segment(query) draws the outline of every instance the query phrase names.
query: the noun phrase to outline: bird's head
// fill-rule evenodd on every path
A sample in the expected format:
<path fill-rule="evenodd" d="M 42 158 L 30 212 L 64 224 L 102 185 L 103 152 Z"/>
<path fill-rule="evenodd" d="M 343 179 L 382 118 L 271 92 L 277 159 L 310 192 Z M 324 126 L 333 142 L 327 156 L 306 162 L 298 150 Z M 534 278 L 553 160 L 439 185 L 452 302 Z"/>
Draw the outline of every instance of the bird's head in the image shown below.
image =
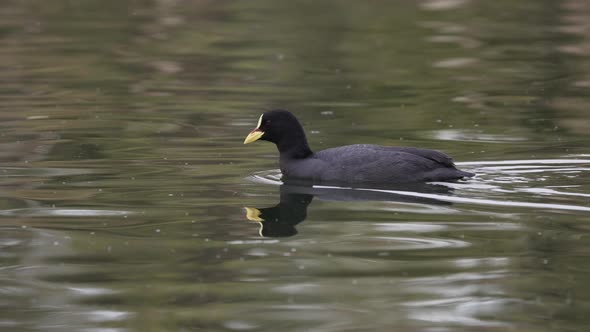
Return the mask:
<path fill-rule="evenodd" d="M 259 119 L 257 125 L 248 135 L 245 139 L 244 144 L 251 143 L 258 140 L 265 140 L 277 144 L 286 138 L 294 138 L 304 132 L 296 117 L 288 111 L 284 110 L 271 110 L 273 111 L 268 111 L 262 114 Z"/>

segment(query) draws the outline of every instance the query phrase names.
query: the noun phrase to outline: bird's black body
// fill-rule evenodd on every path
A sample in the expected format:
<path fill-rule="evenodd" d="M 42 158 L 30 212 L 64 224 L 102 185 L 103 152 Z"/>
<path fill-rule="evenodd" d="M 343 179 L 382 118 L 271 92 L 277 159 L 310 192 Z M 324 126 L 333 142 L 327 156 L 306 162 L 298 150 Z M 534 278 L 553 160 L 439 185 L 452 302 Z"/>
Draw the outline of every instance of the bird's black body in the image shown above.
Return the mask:
<path fill-rule="evenodd" d="M 309 147 L 303 128 L 292 113 L 282 110 L 274 110 L 264 113 L 261 117 L 259 126 L 248 136 L 245 143 L 249 143 L 250 135 L 258 134 L 258 139 L 270 141 L 276 144 L 280 154 L 280 168 L 285 181 L 294 180 L 308 181 L 315 184 L 336 184 L 345 185 L 366 184 L 380 186 L 403 183 L 439 181 L 451 181 L 474 176 L 474 174 L 456 169 L 450 157 L 438 151 L 408 147 L 391 147 L 363 144 L 351 145 L 327 149 L 313 153 Z"/>
<path fill-rule="evenodd" d="M 374 145 L 358 144 L 328 149 L 313 153 L 306 158 L 293 158 L 281 155 L 280 162 L 281 171 L 286 178 L 311 180 L 315 183 L 343 183 L 390 184 L 414 182 L 442 181 L 455 180 L 473 175 L 455 168 L 451 158 L 437 151 L 413 148 L 395 147 L 389 147 Z"/>

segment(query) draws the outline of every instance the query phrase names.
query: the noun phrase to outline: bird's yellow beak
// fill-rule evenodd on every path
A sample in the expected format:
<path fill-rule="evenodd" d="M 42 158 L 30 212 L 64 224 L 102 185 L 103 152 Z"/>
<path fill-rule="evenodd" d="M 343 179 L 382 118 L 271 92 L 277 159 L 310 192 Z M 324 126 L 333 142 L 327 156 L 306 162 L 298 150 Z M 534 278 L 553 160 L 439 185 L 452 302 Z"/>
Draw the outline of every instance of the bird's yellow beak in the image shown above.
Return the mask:
<path fill-rule="evenodd" d="M 255 129 L 245 138 L 244 143 L 245 144 L 247 144 L 255 141 L 259 139 L 263 136 L 264 132 L 263 132 L 259 130 Z"/>
<path fill-rule="evenodd" d="M 258 121 L 256 128 L 251 131 L 245 139 L 243 144 L 247 144 L 255 141 L 261 138 L 264 134 L 264 132 L 260 130 L 260 126 L 262 121 L 262 116 L 264 115 L 261 115 Z"/>
<path fill-rule="evenodd" d="M 246 207 L 244 208 L 246 211 L 246 218 L 251 221 L 257 222 L 261 222 L 265 220 L 260 217 L 261 213 L 259 209 Z"/>

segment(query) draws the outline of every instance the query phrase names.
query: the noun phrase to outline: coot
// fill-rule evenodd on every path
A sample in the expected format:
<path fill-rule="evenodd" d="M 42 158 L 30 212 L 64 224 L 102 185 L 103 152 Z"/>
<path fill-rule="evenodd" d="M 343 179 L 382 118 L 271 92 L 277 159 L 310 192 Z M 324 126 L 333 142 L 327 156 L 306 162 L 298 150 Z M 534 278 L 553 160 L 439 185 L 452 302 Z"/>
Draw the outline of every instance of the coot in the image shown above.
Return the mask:
<path fill-rule="evenodd" d="M 257 125 L 245 139 L 244 145 L 259 140 L 270 141 L 276 145 L 280 154 L 280 167 L 284 181 L 295 180 L 309 182 L 313 184 L 361 185 L 383 186 L 415 182 L 446 181 L 453 181 L 476 175 L 457 169 L 449 156 L 438 151 L 411 147 L 393 147 L 363 144 L 348 145 L 314 152 L 310 149 L 302 126 L 293 114 L 285 110 L 273 110 L 263 113 L 260 117 Z"/>

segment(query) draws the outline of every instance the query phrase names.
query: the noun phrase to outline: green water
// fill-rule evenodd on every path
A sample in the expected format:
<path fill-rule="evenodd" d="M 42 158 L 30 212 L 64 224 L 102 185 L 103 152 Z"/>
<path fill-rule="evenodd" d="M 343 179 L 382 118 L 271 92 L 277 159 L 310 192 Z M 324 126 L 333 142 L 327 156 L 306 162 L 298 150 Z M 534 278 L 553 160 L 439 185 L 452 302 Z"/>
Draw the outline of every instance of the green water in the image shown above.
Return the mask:
<path fill-rule="evenodd" d="M 191 1 L 7 0 L 0 7 L 0 330 L 113 332 L 152 331 L 584 331 L 590 324 L 590 135 L 590 4 L 581 0 L 468 1 L 464 0 L 384 1 Z M 386 191 L 281 186 L 277 151 L 268 143 L 241 144 L 262 111 L 279 106 L 298 114 L 314 150 L 354 143 L 412 146 L 441 150 L 453 156 L 461 168 L 479 174 L 475 179 L 462 183 Z M 244 207 L 258 208 L 265 222 L 248 221 Z"/>

